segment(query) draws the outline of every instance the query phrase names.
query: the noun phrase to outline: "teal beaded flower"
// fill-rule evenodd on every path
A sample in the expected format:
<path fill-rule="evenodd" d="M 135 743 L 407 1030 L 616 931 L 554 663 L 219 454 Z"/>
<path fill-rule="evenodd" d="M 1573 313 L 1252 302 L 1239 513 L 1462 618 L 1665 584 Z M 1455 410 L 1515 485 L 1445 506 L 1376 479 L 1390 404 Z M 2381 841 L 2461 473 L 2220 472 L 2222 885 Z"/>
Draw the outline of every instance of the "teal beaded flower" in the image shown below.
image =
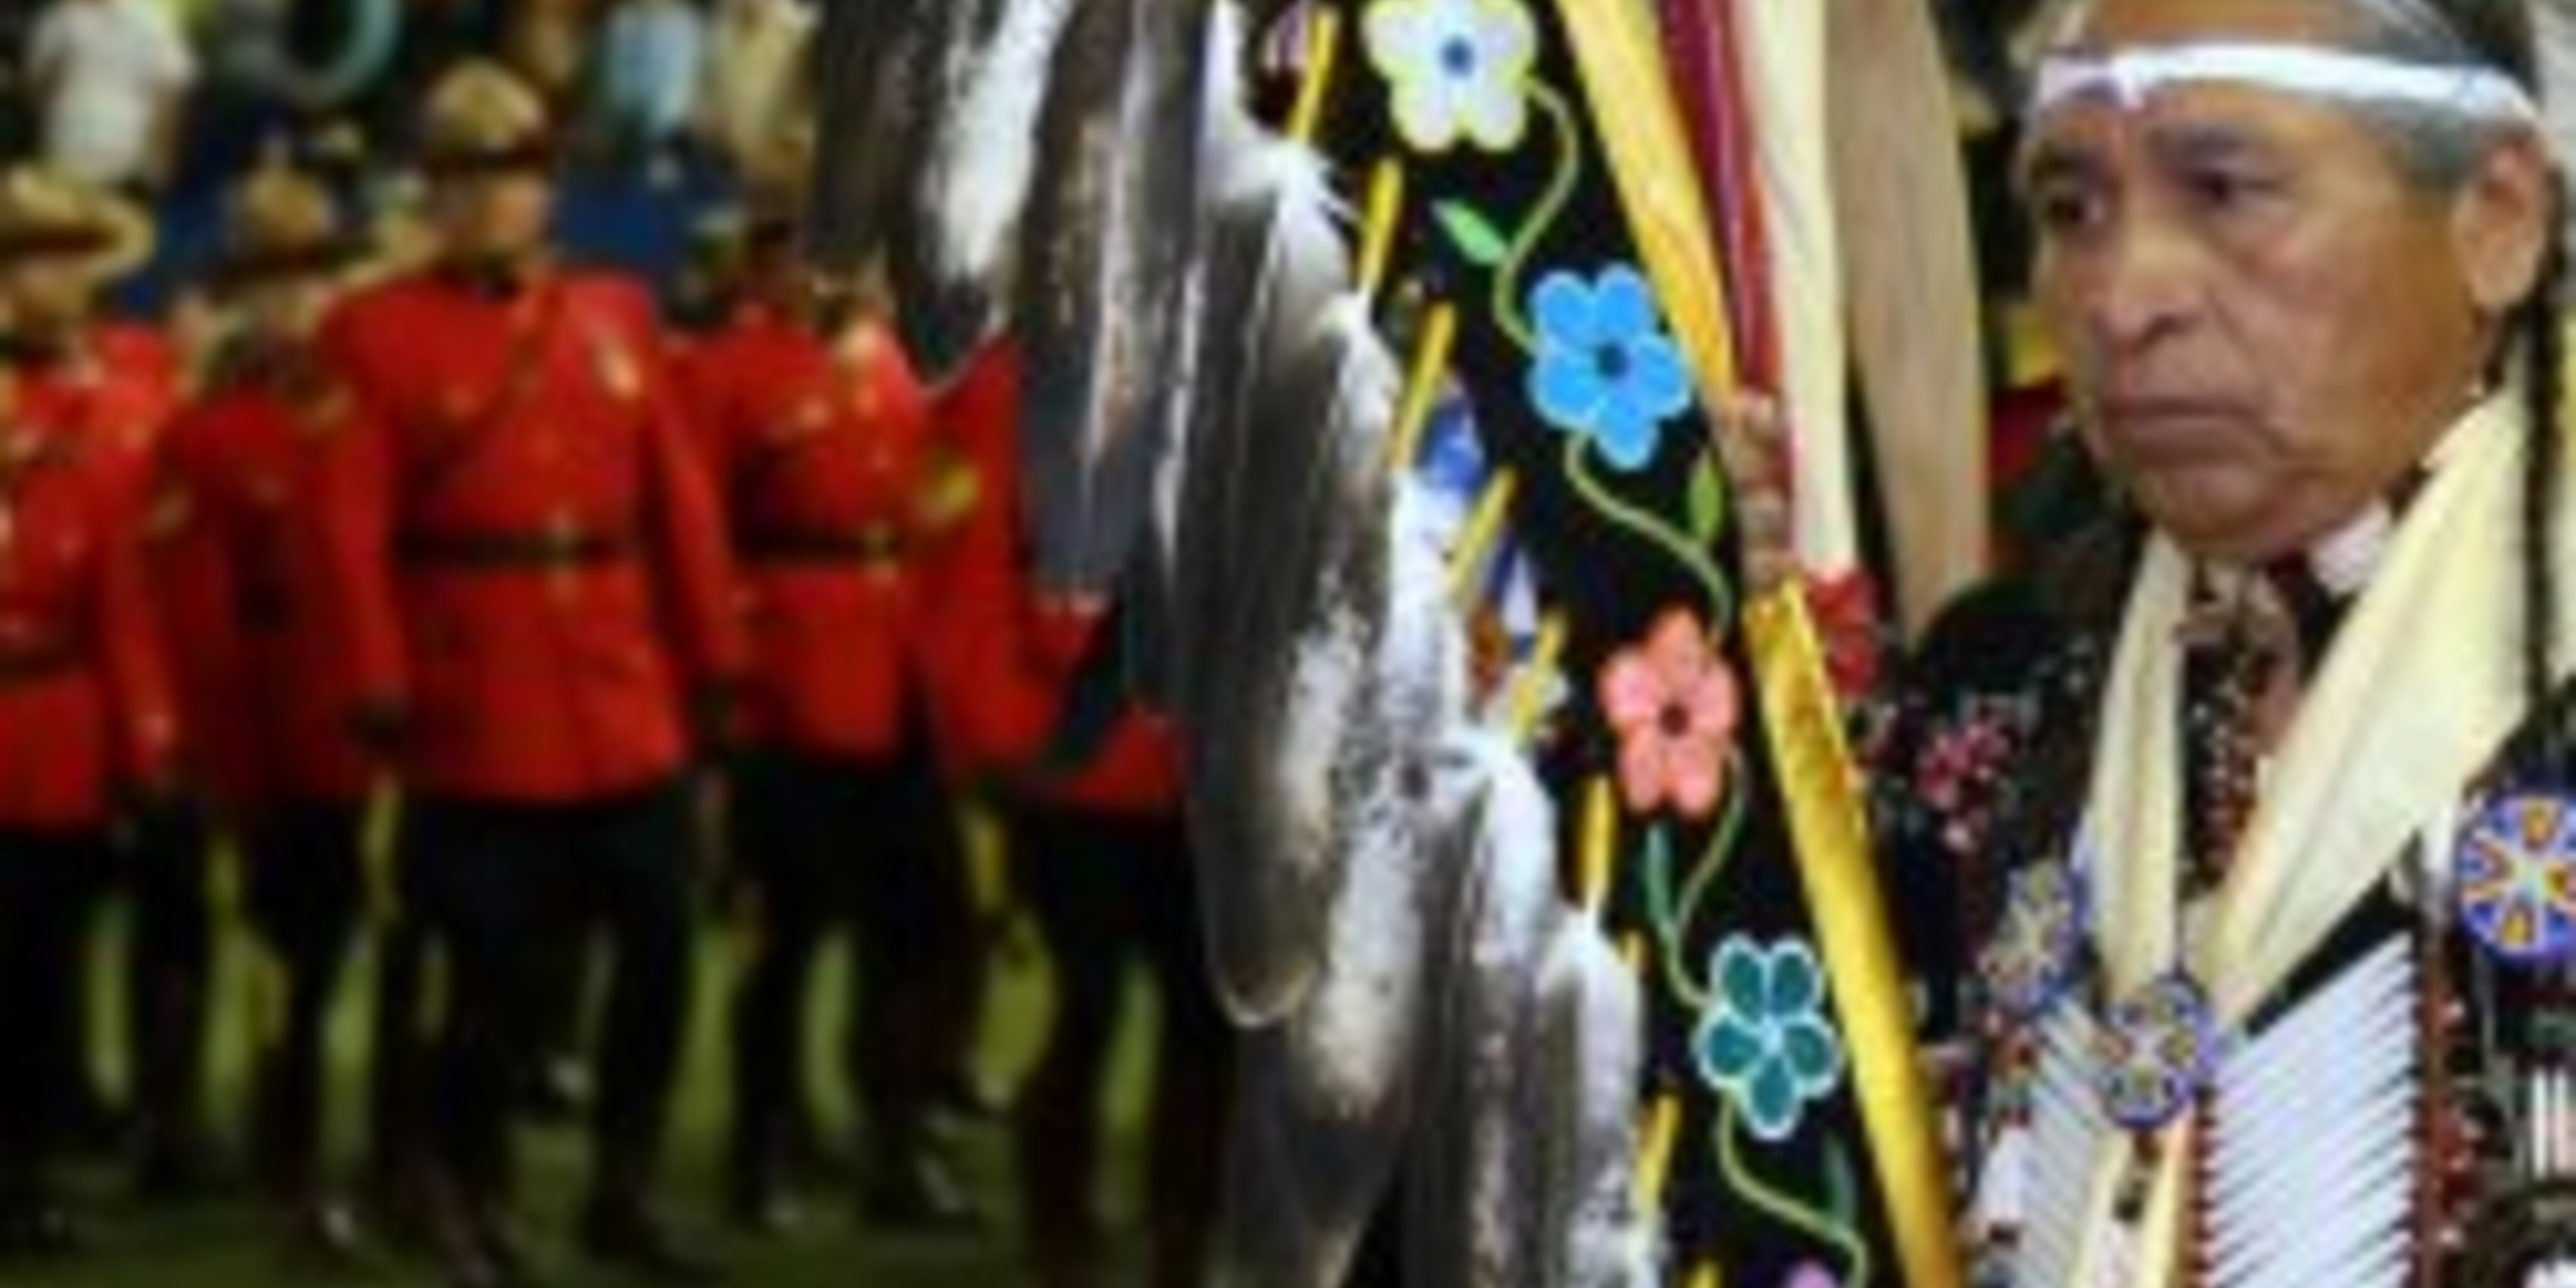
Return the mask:
<path fill-rule="evenodd" d="M 1800 939 L 1783 939 L 1765 947 L 1740 934 L 1723 939 L 1711 959 L 1712 996 L 1695 1034 L 1694 1048 L 1702 1078 L 1732 1104 L 1756 1139 L 1775 1145 L 1795 1135 L 1808 1105 L 1830 1094 L 1841 1081 L 1845 1063 L 1840 1041 L 1821 1013 L 1825 995 L 1823 971 L 1812 949 Z"/>

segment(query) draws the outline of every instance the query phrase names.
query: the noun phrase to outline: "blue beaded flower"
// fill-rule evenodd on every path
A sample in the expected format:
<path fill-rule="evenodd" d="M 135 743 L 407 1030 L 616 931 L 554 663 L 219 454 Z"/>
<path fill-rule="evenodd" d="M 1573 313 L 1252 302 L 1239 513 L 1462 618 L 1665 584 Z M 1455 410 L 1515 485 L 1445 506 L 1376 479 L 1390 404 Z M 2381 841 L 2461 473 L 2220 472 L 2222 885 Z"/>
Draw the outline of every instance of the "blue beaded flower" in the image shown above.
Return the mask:
<path fill-rule="evenodd" d="M 1614 468 L 1624 471 L 1640 470 L 1653 458 L 1665 422 L 1683 413 L 1690 405 L 1691 385 L 1681 355 L 1663 327 L 1651 289 L 1637 269 L 1623 264 L 1608 268 L 1590 282 L 1562 270 L 1544 275 L 1530 295 L 1530 311 L 1536 332 L 1536 352 L 1526 380 L 1529 396 L 1542 418 L 1560 430 L 1590 438 Z"/>

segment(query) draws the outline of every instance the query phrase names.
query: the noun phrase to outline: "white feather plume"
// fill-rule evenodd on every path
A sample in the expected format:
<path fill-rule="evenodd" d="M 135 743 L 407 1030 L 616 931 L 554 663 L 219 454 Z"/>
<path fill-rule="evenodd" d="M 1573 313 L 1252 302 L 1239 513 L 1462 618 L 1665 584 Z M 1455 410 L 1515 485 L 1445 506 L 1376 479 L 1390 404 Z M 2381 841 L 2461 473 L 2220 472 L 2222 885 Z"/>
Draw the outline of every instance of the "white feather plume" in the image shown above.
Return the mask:
<path fill-rule="evenodd" d="M 1545 1127 L 1551 1132 L 1547 1236 L 1556 1260 L 1549 1283 L 1564 1288 L 1646 1288 L 1660 1281 L 1653 1226 L 1636 1204 L 1635 1170 L 1637 1090 L 1642 1069 L 1645 1019 L 1639 982 L 1592 919 L 1570 916 L 1561 926 L 1541 969 L 1539 988 L 1548 1078 L 1565 1090 L 1561 1113 Z"/>
<path fill-rule="evenodd" d="M 938 218 L 932 257 L 942 275 L 955 279 L 991 279 L 1000 273 L 1014 243 L 1035 170 L 1037 124 L 1057 43 L 1076 0 L 1014 0 L 989 48 L 962 72 L 965 87 L 952 117 L 941 125 L 928 162 Z"/>

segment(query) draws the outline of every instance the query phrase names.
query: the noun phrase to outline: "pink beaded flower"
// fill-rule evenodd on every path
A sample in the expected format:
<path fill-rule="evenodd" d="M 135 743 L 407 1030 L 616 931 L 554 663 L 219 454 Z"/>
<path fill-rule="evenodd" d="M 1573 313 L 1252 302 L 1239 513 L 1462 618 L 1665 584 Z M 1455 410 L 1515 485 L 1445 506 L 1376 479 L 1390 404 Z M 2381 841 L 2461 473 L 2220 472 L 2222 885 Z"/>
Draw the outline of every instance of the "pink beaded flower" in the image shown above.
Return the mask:
<path fill-rule="evenodd" d="M 1642 642 L 1613 654 L 1600 673 L 1598 689 L 1603 712 L 1620 742 L 1618 776 L 1624 802 L 1632 812 L 1645 813 L 1669 806 L 1687 819 L 1704 819 L 1713 811 L 1724 789 L 1728 756 L 1741 716 L 1741 695 L 1733 672 L 1712 649 L 1705 630 L 1690 611 L 1675 609 L 1665 612 Z"/>

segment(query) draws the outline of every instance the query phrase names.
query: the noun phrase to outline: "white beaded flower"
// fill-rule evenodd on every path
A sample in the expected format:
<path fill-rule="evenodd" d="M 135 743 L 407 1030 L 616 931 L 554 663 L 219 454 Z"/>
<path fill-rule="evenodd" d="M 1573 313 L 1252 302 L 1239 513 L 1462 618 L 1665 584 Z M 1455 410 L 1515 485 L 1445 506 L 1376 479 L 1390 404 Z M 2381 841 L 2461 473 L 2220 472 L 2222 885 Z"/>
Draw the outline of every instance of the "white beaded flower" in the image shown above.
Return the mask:
<path fill-rule="evenodd" d="M 1394 123 L 1406 144 L 1425 153 L 1447 152 L 1463 137 L 1488 150 L 1505 153 L 1519 145 L 1528 119 L 1528 79 L 1536 54 L 1535 24 L 1519 0 L 1377 0 L 1366 11 L 1363 34 L 1371 65 L 1391 84 Z"/>

